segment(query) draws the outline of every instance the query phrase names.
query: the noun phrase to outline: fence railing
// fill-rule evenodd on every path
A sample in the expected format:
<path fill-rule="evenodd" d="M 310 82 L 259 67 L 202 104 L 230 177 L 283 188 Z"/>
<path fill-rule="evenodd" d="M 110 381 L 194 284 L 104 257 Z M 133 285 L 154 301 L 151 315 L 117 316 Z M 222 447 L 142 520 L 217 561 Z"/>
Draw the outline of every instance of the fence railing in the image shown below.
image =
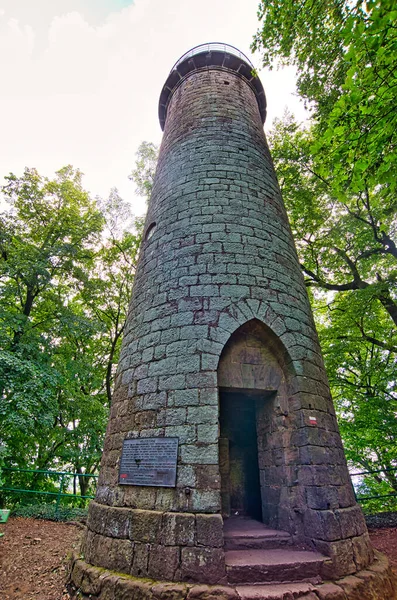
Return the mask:
<path fill-rule="evenodd" d="M 83 499 L 93 499 L 94 495 L 72 493 L 65 491 L 72 481 L 73 490 L 77 490 L 76 481 L 82 478 L 87 478 L 98 479 L 98 474 L 73 473 L 64 471 L 58 471 L 39 469 L 25 469 L 6 467 L 2 467 L 2 472 L 15 473 L 28 473 L 46 476 L 50 478 L 59 480 L 57 491 L 51 491 L 40 489 L 35 489 L 32 487 L 27 488 L 8 485 L 0 486 L 0 492 L 4 492 L 14 494 L 32 494 L 46 496 L 51 496 L 56 498 L 55 509 L 55 513 L 58 513 L 62 497 L 76 500 Z"/>
<path fill-rule="evenodd" d="M 95 495 L 71 493 L 64 490 L 69 487 L 72 481 L 73 490 L 77 489 L 76 481 L 82 478 L 91 478 L 95 480 L 99 477 L 95 474 L 73 473 L 64 471 L 25 469 L 6 467 L 2 467 L 2 471 L 12 473 L 27 473 L 46 476 L 52 478 L 58 478 L 59 482 L 57 491 L 48 491 L 48 490 L 20 487 L 9 485 L 0 486 L 0 492 L 16 494 L 32 494 L 46 496 L 51 496 L 56 498 L 56 505 L 55 512 L 58 512 L 62 498 L 67 498 L 76 500 L 81 499 L 93 499 Z M 397 498 L 397 492 L 392 492 L 385 494 L 364 495 L 366 496 L 357 495 L 356 490 L 353 486 L 357 502 L 364 503 L 370 500 L 374 500 L 383 498 Z M 388 472 L 397 472 L 397 467 L 391 468 L 370 470 L 353 473 L 349 473 L 352 479 L 359 477 L 381 474 Z M 383 481 L 387 483 L 383 477 Z"/>
<path fill-rule="evenodd" d="M 351 478 L 361 477 L 371 475 L 384 474 L 388 472 L 397 472 L 397 466 L 392 468 L 386 468 L 370 470 L 360 472 L 356 473 L 350 473 Z M 361 503 L 365 503 L 366 501 L 379 499 L 384 498 L 389 498 L 397 497 L 397 492 L 392 492 L 385 494 L 378 494 L 362 496 L 358 496 L 354 487 L 354 489 L 357 502 Z M 387 482 L 384 477 L 382 479 L 384 483 L 387 483 L 391 486 L 390 482 Z"/>

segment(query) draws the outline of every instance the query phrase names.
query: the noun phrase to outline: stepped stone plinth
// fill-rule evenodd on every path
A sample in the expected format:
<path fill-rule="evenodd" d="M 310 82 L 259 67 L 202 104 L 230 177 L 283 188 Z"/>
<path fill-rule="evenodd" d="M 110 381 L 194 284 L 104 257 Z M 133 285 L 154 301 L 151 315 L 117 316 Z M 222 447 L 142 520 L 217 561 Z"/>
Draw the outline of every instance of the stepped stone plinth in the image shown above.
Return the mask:
<path fill-rule="evenodd" d="M 392 600 L 396 598 L 395 582 L 385 559 L 374 556 L 360 507 L 355 502 L 308 297 L 263 129 L 266 107 L 264 90 L 248 59 L 234 48 L 221 44 L 206 44 L 185 54 L 171 70 L 160 96 L 159 116 L 164 132 L 123 341 L 95 501 L 91 503 L 81 559 L 74 560 L 71 576 L 72 587 L 83 596 L 102 600 L 155 599 L 223 599 Z"/>

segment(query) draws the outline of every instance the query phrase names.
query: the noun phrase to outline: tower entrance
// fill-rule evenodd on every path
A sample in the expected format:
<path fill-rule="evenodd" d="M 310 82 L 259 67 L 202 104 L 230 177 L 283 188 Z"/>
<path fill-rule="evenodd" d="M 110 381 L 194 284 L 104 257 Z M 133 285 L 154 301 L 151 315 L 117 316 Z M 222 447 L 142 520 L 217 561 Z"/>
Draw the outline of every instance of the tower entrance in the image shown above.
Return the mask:
<path fill-rule="evenodd" d="M 263 402 L 263 397 L 246 390 L 231 390 L 220 389 L 220 463 L 222 512 L 225 517 L 239 515 L 252 517 L 257 520 L 262 520 L 262 508 L 258 456 L 257 416 L 259 403 Z"/>
<path fill-rule="evenodd" d="M 255 319 L 246 323 L 234 332 L 223 349 L 218 368 L 220 437 L 219 444 L 222 513 L 224 517 L 240 515 L 262 521 L 274 527 L 280 527 L 280 515 L 285 511 L 281 505 L 282 488 L 286 486 L 285 475 L 285 418 L 287 401 L 285 360 L 277 338 L 259 321 Z"/>

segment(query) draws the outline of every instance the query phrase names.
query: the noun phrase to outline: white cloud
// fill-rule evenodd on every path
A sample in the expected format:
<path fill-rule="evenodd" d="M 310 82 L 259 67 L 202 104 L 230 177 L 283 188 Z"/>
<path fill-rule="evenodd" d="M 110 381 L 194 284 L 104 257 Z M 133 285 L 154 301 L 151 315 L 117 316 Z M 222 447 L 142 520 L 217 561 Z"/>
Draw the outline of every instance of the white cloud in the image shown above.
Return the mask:
<path fill-rule="evenodd" d="M 191 47 L 207 41 L 222 41 L 236 46 L 248 55 L 252 37 L 258 25 L 256 16 L 257 0 L 203 0 L 199 3 L 188 0 L 139 0 L 123 9 L 126 0 L 64 0 L 14 2 L 0 0 L 0 75 L 2 86 L 0 101 L 0 162 L 3 175 L 12 170 L 18 174 L 27 166 L 33 166 L 48 176 L 68 162 L 85 172 L 85 185 L 95 194 L 106 195 L 112 186 L 117 186 L 124 198 L 134 203 L 136 212 L 143 211 L 142 201 L 134 196 L 134 185 L 126 179 L 134 163 L 134 154 L 141 140 L 159 142 L 161 135 L 157 114 L 157 103 L 162 86 L 174 62 Z M 287 105 L 303 112 L 291 95 L 294 89 L 292 73 L 284 72 L 261 73 L 269 104 L 269 123 L 275 115 L 280 116 Z M 32 4 L 42 4 L 43 12 L 32 11 Z M 259 56 L 252 59 L 256 67 L 260 66 Z M 27 10 L 20 11 L 24 3 Z"/>

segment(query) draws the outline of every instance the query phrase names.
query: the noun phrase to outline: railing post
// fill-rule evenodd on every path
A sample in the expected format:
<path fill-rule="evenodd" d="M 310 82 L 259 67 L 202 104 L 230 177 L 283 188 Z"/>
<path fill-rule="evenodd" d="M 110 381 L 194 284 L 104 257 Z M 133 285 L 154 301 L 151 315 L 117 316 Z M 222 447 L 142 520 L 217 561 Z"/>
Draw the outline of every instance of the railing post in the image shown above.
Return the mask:
<path fill-rule="evenodd" d="M 58 517 L 59 508 L 61 497 L 62 491 L 63 493 L 64 478 L 64 474 L 62 473 L 60 480 L 59 490 L 58 493 L 56 501 L 55 516 Z"/>

